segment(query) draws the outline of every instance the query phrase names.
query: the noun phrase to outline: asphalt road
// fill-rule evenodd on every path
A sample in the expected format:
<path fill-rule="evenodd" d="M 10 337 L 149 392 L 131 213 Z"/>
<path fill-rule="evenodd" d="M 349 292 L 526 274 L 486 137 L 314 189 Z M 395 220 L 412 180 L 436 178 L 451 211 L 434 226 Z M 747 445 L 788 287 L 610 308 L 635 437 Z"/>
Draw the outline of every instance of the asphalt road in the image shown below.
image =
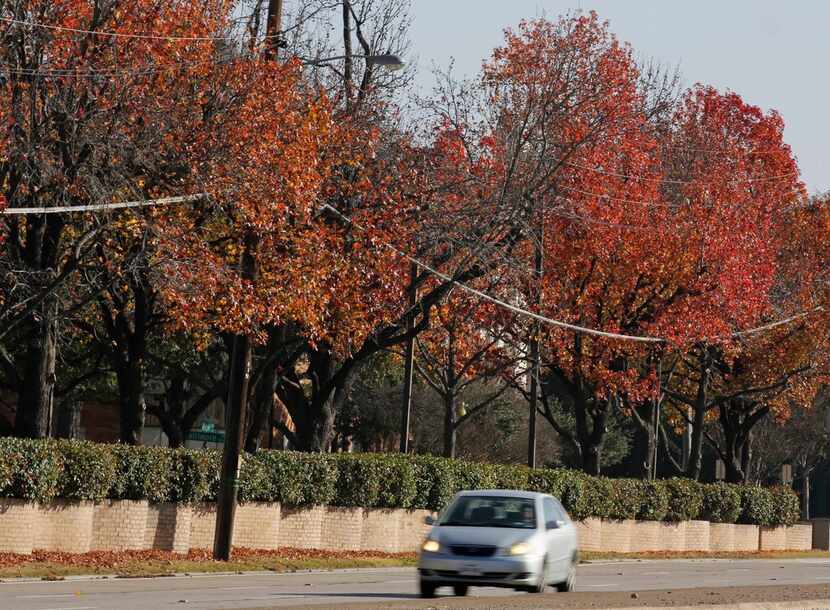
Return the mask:
<path fill-rule="evenodd" d="M 0 582 L 0 608 L 12 610 L 163 610 L 169 608 L 192 610 L 222 610 L 321 604 L 330 606 L 353 602 L 389 602 L 415 598 L 416 585 L 414 569 L 384 569 L 328 572 L 321 573 L 213 575 L 146 579 L 118 579 L 72 580 L 53 582 Z M 583 565 L 578 570 L 578 592 L 640 591 L 710 587 L 781 585 L 818 585 L 830 583 L 830 560 L 818 559 L 796 560 L 693 560 L 600 562 Z M 472 589 L 472 596 L 516 595 L 513 591 L 493 589 Z"/>

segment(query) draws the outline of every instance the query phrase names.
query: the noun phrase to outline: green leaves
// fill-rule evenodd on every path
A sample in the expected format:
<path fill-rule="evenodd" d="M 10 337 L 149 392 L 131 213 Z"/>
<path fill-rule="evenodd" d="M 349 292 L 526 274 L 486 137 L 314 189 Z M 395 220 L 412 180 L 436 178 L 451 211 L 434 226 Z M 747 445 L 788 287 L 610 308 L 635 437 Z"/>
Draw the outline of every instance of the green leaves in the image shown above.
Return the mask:
<path fill-rule="evenodd" d="M 405 456 L 397 454 L 315 454 L 284 451 L 263 451 L 243 456 L 239 481 L 239 502 L 276 502 L 289 506 L 327 505 L 331 506 L 442 510 L 458 491 L 468 489 L 522 489 L 555 495 L 575 521 L 592 518 L 682 521 L 700 518 L 720 523 L 746 523 L 767 526 L 791 525 L 799 519 L 799 496 L 786 487 L 765 488 L 721 483 L 709 485 L 678 478 L 655 482 L 590 476 L 578 471 L 565 469 L 529 469 L 523 466 L 472 463 L 429 456 Z M 220 452 L 97 444 L 80 441 L 28 440 L 0 438 L 0 496 L 45 502 L 58 497 L 75 500 L 123 499 L 189 503 L 214 502 L 219 488 Z"/>

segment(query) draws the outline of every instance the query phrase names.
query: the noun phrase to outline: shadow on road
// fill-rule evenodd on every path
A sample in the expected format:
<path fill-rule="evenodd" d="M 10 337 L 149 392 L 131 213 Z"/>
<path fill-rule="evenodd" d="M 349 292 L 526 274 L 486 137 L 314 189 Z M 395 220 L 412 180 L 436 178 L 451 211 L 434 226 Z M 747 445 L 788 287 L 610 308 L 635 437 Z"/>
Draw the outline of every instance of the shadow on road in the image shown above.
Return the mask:
<path fill-rule="evenodd" d="M 334 592 L 330 593 L 316 593 L 312 592 L 294 593 L 287 593 L 281 592 L 278 594 L 274 594 L 280 597 L 295 597 L 340 598 L 376 598 L 399 599 L 418 599 L 419 595 L 396 593 L 361 593 L 363 592 L 338 593 Z"/>

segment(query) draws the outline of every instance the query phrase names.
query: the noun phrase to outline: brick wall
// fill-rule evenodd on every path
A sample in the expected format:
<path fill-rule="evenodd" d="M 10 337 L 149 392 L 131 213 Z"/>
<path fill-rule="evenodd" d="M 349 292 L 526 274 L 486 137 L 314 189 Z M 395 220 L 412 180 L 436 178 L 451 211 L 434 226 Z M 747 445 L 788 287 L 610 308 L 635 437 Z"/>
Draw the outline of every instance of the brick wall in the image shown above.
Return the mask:
<path fill-rule="evenodd" d="M 145 548 L 145 537 L 149 510 L 147 501 L 115 501 L 109 500 L 94 505 L 93 516 L 91 550 L 140 550 Z"/>
<path fill-rule="evenodd" d="M 325 507 L 323 517 L 322 515 L 320 546 L 327 549 L 338 550 L 362 550 L 361 542 L 363 527 L 363 513 L 364 509 L 351 507 Z"/>
<path fill-rule="evenodd" d="M 74 553 L 83 553 L 91 550 L 94 512 L 95 506 L 93 502 L 74 502 L 62 500 L 55 500 L 47 505 L 39 505 L 37 524 L 34 530 L 33 539 L 33 548 Z"/>
<path fill-rule="evenodd" d="M 150 505 L 141 501 L 107 501 L 98 503 L 58 501 L 42 506 L 18 500 L 0 498 L 0 552 L 30 553 L 34 549 L 86 552 L 90 550 L 157 549 L 181 552 L 197 548 L 212 548 L 217 510 L 213 504 L 182 505 L 168 504 Z M 234 545 L 242 547 L 268 549 L 284 547 L 401 552 L 416 551 L 430 528 L 423 523 L 428 511 L 322 507 L 291 508 L 271 503 L 249 503 L 237 507 Z M 677 523 L 590 520 L 577 523 L 580 550 L 613 552 L 674 551 L 751 551 L 780 549 L 803 550 L 813 547 L 813 536 L 826 545 L 830 527 L 819 521 L 814 535 L 813 524 L 800 524 L 787 528 L 772 529 L 746 525 L 719 524 L 700 521 Z"/>
<path fill-rule="evenodd" d="M 280 523 L 280 546 L 298 548 L 321 548 L 324 516 L 327 508 L 319 506 L 305 508 L 296 508 L 282 507 Z"/>
<path fill-rule="evenodd" d="M 169 503 L 148 505 L 144 539 L 144 548 L 163 550 L 185 553 L 190 549 L 192 521 L 192 508 L 187 505 L 180 505 Z"/>
<path fill-rule="evenodd" d="M 21 500 L 15 499 L 0 498 L 0 551 L 12 553 L 27 554 L 31 553 L 34 547 L 34 534 L 39 526 L 39 514 L 37 505 Z"/>

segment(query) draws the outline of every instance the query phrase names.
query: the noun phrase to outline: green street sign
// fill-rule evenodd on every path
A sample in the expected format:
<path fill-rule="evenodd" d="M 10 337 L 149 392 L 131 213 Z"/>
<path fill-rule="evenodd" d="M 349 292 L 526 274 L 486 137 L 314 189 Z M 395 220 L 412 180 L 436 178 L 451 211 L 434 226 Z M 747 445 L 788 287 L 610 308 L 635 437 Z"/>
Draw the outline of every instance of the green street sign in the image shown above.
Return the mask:
<path fill-rule="evenodd" d="M 197 430 L 189 432 L 186 436 L 187 440 L 220 443 L 224 443 L 224 431 L 207 431 Z"/>

